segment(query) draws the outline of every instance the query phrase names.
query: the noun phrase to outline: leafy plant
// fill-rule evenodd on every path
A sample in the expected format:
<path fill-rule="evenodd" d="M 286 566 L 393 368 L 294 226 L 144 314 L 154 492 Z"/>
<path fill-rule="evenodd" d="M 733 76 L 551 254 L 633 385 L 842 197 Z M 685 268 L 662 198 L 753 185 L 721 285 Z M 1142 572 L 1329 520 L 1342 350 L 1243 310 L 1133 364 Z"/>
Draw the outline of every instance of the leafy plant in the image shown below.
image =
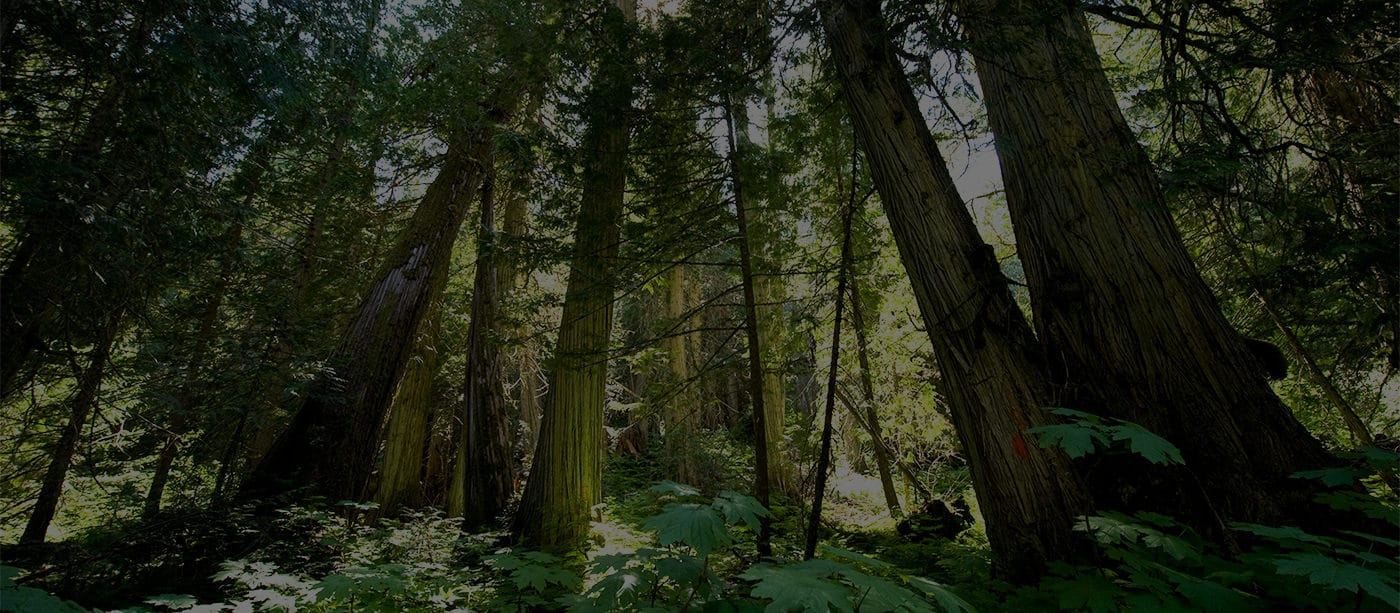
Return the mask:
<path fill-rule="evenodd" d="M 661 611 L 699 609 L 723 611 L 935 611 L 932 602 L 949 611 L 971 611 L 971 606 L 938 582 L 902 574 L 893 565 L 853 552 L 830 547 L 822 549 L 826 558 L 791 564 L 760 562 L 737 574 L 737 578 L 752 584 L 747 595 L 712 570 L 713 557 L 734 545 L 736 534 L 759 529 L 761 519 L 772 515 L 754 499 L 728 490 L 720 493 L 707 502 L 697 488 L 664 480 L 651 488 L 651 492 L 674 499 L 660 513 L 645 520 L 643 528 L 654 533 L 661 548 L 642 548 L 633 553 L 597 557 L 591 570 L 603 577 L 580 596 L 562 599 L 574 611 Z"/>
<path fill-rule="evenodd" d="M 1064 408 L 1053 408 L 1050 412 L 1071 419 L 1066 423 L 1032 428 L 1027 431 L 1038 436 L 1041 448 L 1060 447 L 1072 458 L 1078 458 L 1120 442 L 1131 452 L 1137 454 L 1154 463 L 1163 465 L 1184 463 L 1179 450 L 1168 441 L 1136 424 Z"/>
<path fill-rule="evenodd" d="M 1075 528 L 1095 541 L 1107 563 L 1095 567 L 1062 565 L 1032 590 L 1022 590 L 1006 604 L 1019 608 L 1054 607 L 1066 610 L 1112 611 L 1123 610 L 1180 610 L 1239 611 L 1271 609 L 1280 602 L 1302 610 L 1394 610 L 1400 603 L 1400 561 L 1392 555 L 1400 545 L 1394 538 L 1352 531 L 1334 535 L 1316 535 L 1297 527 L 1238 523 L 1231 525 L 1245 551 L 1238 555 L 1224 552 L 1175 519 L 1157 513 L 1141 512 L 1135 514 L 1111 513 L 1083 518 Z M 1156 463 L 1182 463 L 1179 454 L 1170 444 L 1132 424 L 1118 423 L 1075 411 L 1056 409 L 1057 414 L 1076 419 L 1073 423 L 1033 429 L 1042 435 L 1041 446 L 1060 445 L 1071 457 L 1079 457 L 1118 441 L 1126 441 L 1128 450 Z M 1307 471 L 1293 476 L 1319 480 L 1323 485 L 1353 487 L 1362 477 L 1394 467 L 1396 455 L 1380 450 L 1370 450 L 1355 457 L 1372 465 Z M 1386 521 L 1400 529 L 1400 520 L 1394 507 L 1350 489 L 1337 489 L 1320 494 L 1319 501 Z"/>
<path fill-rule="evenodd" d="M 75 603 L 58 598 L 41 589 L 19 586 L 14 580 L 22 571 L 18 568 L 7 566 L 0 566 L 0 612 L 9 612 L 42 611 L 59 613 L 70 612 L 81 612 L 86 610 Z"/>

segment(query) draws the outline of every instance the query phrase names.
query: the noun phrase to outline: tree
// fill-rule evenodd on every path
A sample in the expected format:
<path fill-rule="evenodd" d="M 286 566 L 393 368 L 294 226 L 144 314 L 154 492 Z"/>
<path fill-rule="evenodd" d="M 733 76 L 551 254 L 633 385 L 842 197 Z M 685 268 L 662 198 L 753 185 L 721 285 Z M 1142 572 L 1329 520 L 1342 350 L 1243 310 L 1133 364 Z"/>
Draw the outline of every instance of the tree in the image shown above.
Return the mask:
<path fill-rule="evenodd" d="M 587 130 L 581 150 L 584 155 L 583 188 L 557 347 L 551 360 L 553 375 L 530 475 L 513 530 L 526 543 L 546 550 L 567 550 L 579 544 L 587 534 L 590 511 L 601 499 L 603 416 L 615 283 L 612 259 L 617 255 L 624 196 L 628 142 L 627 119 L 633 99 L 632 34 L 636 19 L 636 5 L 630 0 L 621 0 L 603 10 L 598 60 L 593 73 L 585 109 Z"/>
<path fill-rule="evenodd" d="M 1088 494 L 1060 451 L 1039 448 L 1025 431 L 1050 422 L 1044 408 L 1051 405 L 1051 387 L 1036 341 L 1013 299 L 990 248 L 981 240 L 931 136 L 891 44 L 877 2 L 840 0 L 820 4 L 826 37 L 857 134 L 913 287 L 939 366 L 941 384 L 950 406 L 953 422 L 967 457 L 990 541 L 1003 574 L 1015 580 L 1033 580 L 1051 560 L 1069 559 L 1081 547 L 1070 529 L 1076 517 L 1088 509 Z"/>
<path fill-rule="evenodd" d="M 997 144 L 1021 261 L 1025 267 L 1037 329 L 1063 394 L 1060 402 L 1137 423 L 1179 445 L 1189 469 L 1158 471 L 1139 463 L 1113 461 L 1095 468 L 1093 482 L 1099 504 L 1173 513 L 1224 539 L 1222 521 L 1297 522 L 1318 528 L 1323 516 L 1311 500 L 1313 485 L 1288 475 L 1334 462 L 1275 396 L 1242 338 L 1227 322 L 1182 245 L 1150 163 L 1125 122 L 1103 72 L 1081 13 L 1043 2 L 1014 8 L 998 2 L 969 2 L 962 8 L 961 21 L 968 31 Z M 1032 75 L 1054 75 L 1053 79 L 1027 78 Z"/>
<path fill-rule="evenodd" d="M 464 525 L 470 528 L 480 526 L 492 520 L 504 509 L 514 494 L 514 466 L 510 420 L 506 410 L 501 374 L 501 354 L 497 314 L 500 298 L 500 278 L 502 271 L 495 226 L 494 179 L 489 177 L 482 190 L 476 269 L 471 308 L 471 320 L 467 349 L 466 379 L 464 388 L 465 404 L 461 445 L 455 473 L 460 472 L 462 481 Z"/>

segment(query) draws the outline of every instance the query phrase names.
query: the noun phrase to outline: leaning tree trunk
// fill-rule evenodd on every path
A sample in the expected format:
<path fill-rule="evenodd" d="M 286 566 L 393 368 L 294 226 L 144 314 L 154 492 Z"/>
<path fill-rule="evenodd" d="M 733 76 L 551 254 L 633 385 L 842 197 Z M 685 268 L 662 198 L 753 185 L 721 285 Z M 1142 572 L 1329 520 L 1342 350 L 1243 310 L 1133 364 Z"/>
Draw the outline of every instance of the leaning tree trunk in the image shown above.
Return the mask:
<path fill-rule="evenodd" d="M 64 482 L 76 451 L 79 439 L 90 415 L 96 405 L 105 367 L 118 337 L 124 317 L 124 310 L 110 315 L 89 355 L 89 364 L 79 377 L 77 391 L 73 398 L 70 416 L 58 440 L 50 452 L 52 458 L 42 483 L 40 492 L 34 508 L 19 542 L 25 544 L 43 542 L 56 511 Z"/>
<path fill-rule="evenodd" d="M 554 383 L 550 388 L 532 467 L 516 521 L 515 532 L 527 545 L 560 552 L 581 544 L 588 533 L 590 509 L 601 501 L 603 417 L 606 399 L 607 351 L 611 333 L 615 284 L 615 259 L 618 251 L 625 184 L 628 134 L 626 118 L 631 109 L 633 73 L 629 51 L 637 11 L 632 0 L 620 0 L 605 13 L 605 50 L 594 73 L 586 113 L 588 128 L 582 200 L 576 227 L 574 246 L 554 361 Z"/>
<path fill-rule="evenodd" d="M 1002 573 L 1013 580 L 1028 581 L 1042 574 L 1048 562 L 1073 556 L 1081 547 L 1071 528 L 1076 517 L 1088 508 L 1088 496 L 1060 451 L 1038 447 L 1025 430 L 1050 422 L 1044 408 L 1050 404 L 1050 388 L 1036 341 L 1012 297 L 990 247 L 981 240 L 933 140 L 893 48 L 876 0 L 830 0 L 821 4 L 826 32 L 860 144 L 866 155 L 932 343 L 952 417 L 968 461 L 990 541 Z"/>
<path fill-rule="evenodd" d="M 815 556 L 819 535 L 820 521 L 827 483 L 830 463 L 834 413 L 839 379 L 840 349 L 845 299 L 851 256 L 851 229 L 852 217 L 856 206 L 854 189 L 852 189 L 842 217 L 842 239 L 838 267 L 838 278 L 828 377 L 819 454 L 817 458 L 814 493 L 804 548 L 803 560 L 810 560 Z"/>
<path fill-rule="evenodd" d="M 1144 473 L 1147 463 L 1108 458 L 1091 471 L 1098 503 L 1177 514 L 1199 528 L 1224 537 L 1226 521 L 1298 522 L 1318 527 L 1330 517 L 1311 502 L 1312 483 L 1288 477 L 1297 471 L 1329 465 L 1333 460 L 1274 394 L 1240 335 L 1229 325 L 1186 252 L 1149 161 L 1124 120 L 1100 64 L 1082 13 L 1048 1 L 1011 5 L 999 0 L 966 0 L 962 8 L 997 144 L 1019 251 L 1031 292 L 1036 328 L 1061 380 L 1068 405 L 1135 422 L 1179 445 L 1187 466 Z"/>
<path fill-rule="evenodd" d="M 876 408 L 873 374 L 869 358 L 869 350 L 867 321 L 859 290 L 859 275 L 851 275 L 848 294 L 851 302 L 852 327 L 856 336 L 858 362 L 860 370 L 860 381 L 863 394 L 864 416 L 858 415 L 856 407 L 848 405 L 848 411 L 860 425 L 864 426 L 872 440 L 877 467 L 884 497 L 891 516 L 897 519 L 903 515 L 892 475 L 890 453 L 884 441 Z"/>
<path fill-rule="evenodd" d="M 453 246 L 482 174 L 482 160 L 491 145 L 493 128 L 483 125 L 451 136 L 443 168 L 429 187 L 403 235 L 386 258 L 376 282 L 360 304 L 330 361 L 330 370 L 316 382 L 300 411 L 256 468 L 243 490 L 247 496 L 275 494 L 308 487 L 327 496 L 356 500 L 365 499 L 375 463 L 383 424 L 400 378 L 415 347 L 419 326 L 431 304 L 440 298 L 446 283 Z"/>
<path fill-rule="evenodd" d="M 511 421 L 506 409 L 501 374 L 501 349 L 496 339 L 500 288 L 498 276 L 500 272 L 495 231 L 493 171 L 483 186 L 476 268 L 467 351 L 464 416 L 460 452 L 463 477 L 464 506 L 462 515 L 464 528 L 472 529 L 485 525 L 502 512 L 514 494 L 514 461 L 512 452 Z"/>
<path fill-rule="evenodd" d="M 442 301 L 440 297 L 430 308 L 429 312 L 419 330 L 415 349 L 395 390 L 384 438 L 384 451 L 374 498 L 379 507 L 376 512 L 382 517 L 393 517 L 404 509 L 422 505 L 425 501 L 423 483 L 425 455 L 433 409 L 433 385 L 439 364 L 438 349 L 442 312 Z"/>

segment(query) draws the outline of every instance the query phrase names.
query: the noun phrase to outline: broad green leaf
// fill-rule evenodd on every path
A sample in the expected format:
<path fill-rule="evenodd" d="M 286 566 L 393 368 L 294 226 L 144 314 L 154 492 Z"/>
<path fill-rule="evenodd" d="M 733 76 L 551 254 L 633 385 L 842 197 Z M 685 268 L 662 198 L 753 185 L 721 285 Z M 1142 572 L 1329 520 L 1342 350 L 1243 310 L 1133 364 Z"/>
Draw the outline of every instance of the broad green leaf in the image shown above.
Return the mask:
<path fill-rule="evenodd" d="M 1089 532 L 1101 543 L 1133 543 L 1145 532 L 1142 528 L 1115 516 L 1093 516 L 1084 519 L 1075 526 L 1075 530 Z"/>
<path fill-rule="evenodd" d="M 1135 424 L 1127 423 L 1109 427 L 1113 440 L 1127 442 L 1129 449 L 1153 463 L 1161 465 L 1182 465 L 1184 461 L 1178 448 L 1165 439 Z"/>
<path fill-rule="evenodd" d="M 1110 580 L 1097 574 L 1082 574 L 1074 579 L 1055 581 L 1051 583 L 1056 594 L 1058 606 L 1062 610 L 1076 611 L 1086 609 L 1094 613 L 1108 613 L 1120 610 L 1117 599 L 1122 590 Z"/>
<path fill-rule="evenodd" d="M 1163 551 L 1177 560 L 1198 560 L 1201 556 L 1197 550 L 1184 540 L 1153 529 L 1143 529 L 1143 541 L 1146 546 Z"/>
<path fill-rule="evenodd" d="M 943 585 L 923 577 L 907 576 L 907 580 L 913 586 L 934 597 L 935 601 L 948 613 L 975 612 L 974 608 L 967 602 Z"/>
<path fill-rule="evenodd" d="M 663 558 L 656 562 L 656 570 L 658 575 L 663 578 L 668 579 L 678 585 L 685 586 L 693 585 L 699 579 L 704 567 L 700 560 L 688 555 Z"/>
<path fill-rule="evenodd" d="M 17 586 L 10 581 L 9 583 L 0 583 L 0 603 L 5 611 L 47 613 L 87 613 L 86 609 L 70 601 L 63 600 L 42 590 L 34 588 Z"/>
<path fill-rule="evenodd" d="M 625 554 L 609 554 L 607 555 L 600 555 L 594 558 L 590 573 L 591 572 L 596 575 L 609 571 L 622 569 L 632 560 L 632 556 Z"/>
<path fill-rule="evenodd" d="M 550 565 L 558 565 L 562 560 L 558 556 L 545 552 L 530 550 L 525 550 L 517 552 L 520 557 L 524 559 L 537 564 Z"/>
<path fill-rule="evenodd" d="M 528 587 L 542 593 L 552 584 L 564 587 L 570 587 L 578 581 L 577 576 L 567 570 L 531 564 L 519 568 L 512 572 L 511 578 L 517 589 L 524 589 Z"/>
<path fill-rule="evenodd" d="M 702 491 L 692 486 L 678 483 L 667 480 L 658 483 L 650 488 L 651 492 L 662 494 L 671 494 L 680 497 L 685 497 L 700 496 Z"/>
<path fill-rule="evenodd" d="M 762 613 L 764 609 L 754 602 L 743 600 L 738 600 L 727 599 L 723 600 L 706 602 L 700 613 Z"/>
<path fill-rule="evenodd" d="M 198 604 L 198 600 L 194 596 L 183 594 L 161 594 L 147 598 L 144 602 L 174 610 L 185 610 Z"/>
<path fill-rule="evenodd" d="M 1328 544 L 1325 539 L 1308 533 L 1297 527 L 1289 526 L 1277 527 L 1246 523 L 1235 523 L 1234 527 L 1239 530 L 1247 532 L 1270 539 L 1277 542 L 1290 541 L 1323 545 Z"/>
<path fill-rule="evenodd" d="M 1059 447 L 1071 458 L 1078 458 L 1093 452 L 1096 447 L 1096 443 L 1107 444 L 1108 440 L 1105 436 L 1093 427 L 1079 424 L 1061 424 L 1044 426 L 1028 429 L 1029 433 L 1039 435 L 1039 446 L 1042 448 Z"/>
<path fill-rule="evenodd" d="M 856 601 L 861 611 L 876 611 L 933 613 L 934 609 L 924 600 L 912 592 L 887 580 L 848 567 L 840 572 L 843 581 L 854 588 Z"/>
<path fill-rule="evenodd" d="M 754 531 L 758 531 L 761 526 L 761 518 L 771 517 L 771 513 L 759 503 L 757 499 L 725 489 L 713 501 L 712 506 L 723 514 L 728 524 L 735 525 L 741 522 Z"/>
<path fill-rule="evenodd" d="M 273 590 L 262 589 L 260 590 L 252 590 L 247 595 L 252 601 L 262 603 L 258 610 L 275 610 L 296 611 L 296 598 Z M 318 595 L 317 600 L 321 600 Z"/>
<path fill-rule="evenodd" d="M 498 569 L 505 570 L 514 570 L 529 563 L 513 553 L 500 553 L 482 556 L 482 560 L 491 566 Z"/>
<path fill-rule="evenodd" d="M 1350 467 L 1334 467 L 1328 468 L 1297 472 L 1291 477 L 1303 479 L 1315 479 L 1330 487 L 1344 486 L 1353 484 L 1358 476 L 1358 471 Z"/>
<path fill-rule="evenodd" d="M 821 544 L 819 549 L 822 553 L 841 558 L 845 560 L 873 567 L 882 568 L 894 568 L 893 564 L 867 556 L 862 554 L 826 544 Z"/>
<path fill-rule="evenodd" d="M 1354 593 L 1361 589 L 1384 602 L 1393 604 L 1400 601 L 1400 591 L 1395 586 L 1396 577 L 1387 577 L 1368 568 L 1339 561 L 1317 553 L 1297 553 L 1275 561 L 1276 567 L 1281 574 L 1305 576 L 1314 584 Z"/>
<path fill-rule="evenodd" d="M 715 549 L 729 545 L 732 541 L 724 522 L 717 511 L 712 506 L 690 503 L 672 503 L 667 505 L 661 514 L 653 517 L 644 524 L 644 529 L 658 532 L 658 541 L 663 546 L 680 543 L 693 547 L 701 558 Z"/>
<path fill-rule="evenodd" d="M 1341 533 L 1346 534 L 1381 544 L 1387 547 L 1396 548 L 1400 548 L 1400 540 L 1385 537 L 1371 534 L 1354 531 L 1342 530 Z"/>
<path fill-rule="evenodd" d="M 826 613 L 831 610 L 853 612 L 851 594 L 848 588 L 833 580 L 792 568 L 777 567 L 761 564 L 750 568 L 741 574 L 741 578 L 758 581 L 751 594 L 755 597 L 773 601 L 765 608 L 765 613 L 783 613 L 795 611 Z"/>
<path fill-rule="evenodd" d="M 1081 411 L 1060 407 L 1048 409 L 1053 414 L 1092 424 L 1098 424 L 1102 421 L 1099 416 Z"/>

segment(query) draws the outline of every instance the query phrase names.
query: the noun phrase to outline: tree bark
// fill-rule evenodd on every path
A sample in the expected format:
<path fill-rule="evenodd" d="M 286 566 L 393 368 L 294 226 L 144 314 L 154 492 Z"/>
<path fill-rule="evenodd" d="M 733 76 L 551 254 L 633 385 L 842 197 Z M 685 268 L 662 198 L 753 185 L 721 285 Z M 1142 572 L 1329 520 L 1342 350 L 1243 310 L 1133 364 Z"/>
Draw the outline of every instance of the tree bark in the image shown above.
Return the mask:
<path fill-rule="evenodd" d="M 377 514 L 382 517 L 393 517 L 404 509 L 424 505 L 423 479 L 425 455 L 433 409 L 433 383 L 440 363 L 438 358 L 443 299 L 439 298 L 430 308 L 417 334 L 416 346 L 395 391 L 384 439 L 384 451 L 374 498 L 378 505 Z"/>
<path fill-rule="evenodd" d="M 732 104 L 727 104 L 725 110 L 728 132 L 728 153 L 736 218 L 738 228 L 749 372 L 749 396 L 752 407 L 755 455 L 755 498 L 765 507 L 770 507 L 774 476 L 771 453 L 775 446 L 769 441 L 773 429 L 766 424 L 771 414 L 765 408 L 764 377 L 762 336 L 760 332 L 756 285 L 754 275 L 754 259 L 750 242 L 749 226 L 738 157 L 739 149 L 737 145 L 735 111 Z M 768 557 L 772 555 L 771 539 L 772 535 L 771 518 L 763 518 L 756 543 L 758 555 Z"/>
<path fill-rule="evenodd" d="M 1174 514 L 1217 538 L 1228 538 L 1226 521 L 1297 522 L 1315 528 L 1337 514 L 1323 512 L 1310 500 L 1315 486 L 1290 474 L 1335 463 L 1272 392 L 1240 335 L 1229 325 L 1186 252 L 1147 157 L 1124 120 L 1101 67 L 1081 12 L 1045 1 L 1012 6 L 999 0 L 966 0 L 959 11 L 970 38 L 996 141 L 1019 251 L 1030 289 L 1037 328 L 1068 405 L 1137 423 L 1179 446 L 1187 467 L 1160 469 L 1138 460 L 1103 456 L 1091 474 L 1098 504 Z"/>
<path fill-rule="evenodd" d="M 867 323 L 859 290 L 859 282 L 858 275 L 852 275 L 849 285 L 849 298 L 851 302 L 852 326 L 856 336 L 858 362 L 860 370 L 860 381 L 864 398 L 864 420 L 856 415 L 858 409 L 848 405 L 848 409 L 857 422 L 864 425 L 873 442 L 874 453 L 883 494 L 892 517 L 898 519 L 903 516 L 892 476 L 889 451 L 883 439 L 878 416 L 875 407 L 876 402 L 867 336 Z"/>
<path fill-rule="evenodd" d="M 851 223 L 856 204 L 853 188 L 843 214 L 842 231 L 842 244 L 838 269 L 838 278 L 834 319 L 823 424 L 819 454 L 816 467 L 816 483 L 804 551 L 804 560 L 811 560 L 815 555 L 819 535 L 820 521 L 829 471 L 834 413 L 839 375 L 839 358 L 845 299 L 851 254 Z"/>
<path fill-rule="evenodd" d="M 686 265 L 678 264 L 670 268 L 667 292 L 667 319 L 672 325 L 664 341 L 671 378 L 669 394 L 662 401 L 665 407 L 665 439 L 672 466 L 671 476 L 679 483 L 698 485 L 700 477 L 694 442 L 700 415 L 699 384 L 693 380 L 694 374 L 690 358 L 698 347 L 693 347 L 694 333 L 687 331 L 696 327 L 695 315 L 686 316 L 694 307 L 690 270 Z"/>
<path fill-rule="evenodd" d="M 110 315 L 97 342 L 90 351 L 88 365 L 79 378 L 77 391 L 72 402 L 69 420 L 51 451 L 52 459 L 42 483 L 40 492 L 30 518 L 20 539 L 21 544 L 42 543 L 56 513 L 64 482 L 76 451 L 79 439 L 91 413 L 96 406 L 104 371 L 118 337 L 124 318 L 124 311 L 118 311 Z"/>
<path fill-rule="evenodd" d="M 614 262 L 618 250 L 626 175 L 629 115 L 632 106 L 634 69 L 629 51 L 637 10 L 632 0 L 620 0 L 604 14 L 605 50 L 593 75 L 585 119 L 588 125 L 583 191 L 554 362 L 553 377 L 533 463 L 514 528 L 516 535 L 529 546 L 560 552 L 580 545 L 587 535 L 591 508 L 601 501 L 603 414 L 606 402 L 607 352 L 611 332 L 615 286 Z"/>
<path fill-rule="evenodd" d="M 762 389 L 768 480 L 773 491 L 796 494 L 796 485 L 792 481 L 792 467 L 788 461 L 785 435 L 786 379 L 787 374 L 785 353 L 787 318 L 784 308 L 786 294 L 781 260 L 777 253 L 779 239 L 776 231 L 782 224 L 773 210 L 775 195 L 749 159 L 755 147 L 748 139 L 747 101 L 735 101 L 729 109 L 734 125 L 735 150 L 731 154 L 735 184 L 743 183 L 745 197 L 735 203 L 745 206 L 746 223 L 745 238 L 750 250 L 758 331 L 761 338 Z"/>
<path fill-rule="evenodd" d="M 483 125 L 451 135 L 443 168 L 429 187 L 403 235 L 384 261 L 378 279 L 360 304 L 330 361 L 331 371 L 317 381 L 301 409 L 256 468 L 244 490 L 245 496 L 277 494 L 308 487 L 329 496 L 355 500 L 366 499 L 385 417 L 401 375 L 415 347 L 419 325 L 433 302 L 439 300 L 446 282 L 453 245 L 482 175 L 482 161 L 492 143 L 493 128 Z"/>
<path fill-rule="evenodd" d="M 477 259 L 467 351 L 464 416 L 460 455 L 464 458 L 464 493 L 463 526 L 469 530 L 488 524 L 503 511 L 515 492 L 510 418 L 506 411 L 501 373 L 501 352 L 498 340 L 498 319 L 500 262 L 497 257 L 497 241 L 494 217 L 494 171 L 482 187 L 480 227 L 477 242 Z"/>
<path fill-rule="evenodd" d="M 1088 509 L 1088 495 L 1061 452 L 1038 447 L 1025 430 L 1051 422 L 1044 409 L 1051 402 L 1048 378 L 1034 338 L 1011 295 L 990 247 L 981 240 L 932 138 L 891 44 L 877 1 L 831 0 L 822 3 L 823 23 L 858 138 L 870 167 L 930 338 L 955 427 L 966 453 L 991 545 L 998 558 L 998 572 L 1015 581 L 1031 581 L 1043 573 L 1048 562 L 1068 558 L 1082 550 L 1081 540 L 1070 530 L 1075 518 Z"/>

